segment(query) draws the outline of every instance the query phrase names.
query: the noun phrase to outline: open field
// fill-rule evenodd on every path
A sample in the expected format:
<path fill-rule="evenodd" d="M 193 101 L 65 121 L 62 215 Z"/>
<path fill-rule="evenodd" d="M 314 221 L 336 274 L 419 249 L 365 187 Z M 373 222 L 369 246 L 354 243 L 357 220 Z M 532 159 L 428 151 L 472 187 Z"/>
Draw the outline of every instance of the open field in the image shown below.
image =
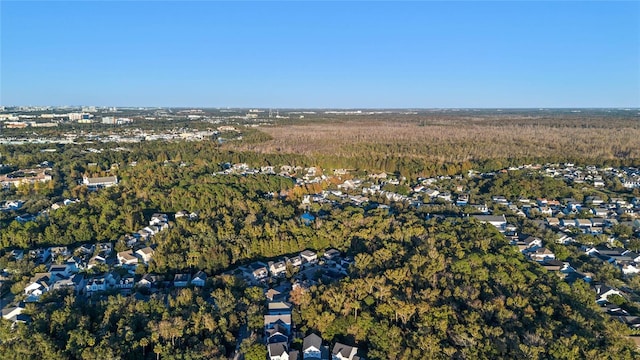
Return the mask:
<path fill-rule="evenodd" d="M 409 157 L 439 162 L 458 162 L 468 160 L 478 160 L 512 158 L 640 159 L 640 118 L 636 111 L 627 116 L 594 114 L 554 114 L 542 116 L 523 113 L 494 114 L 429 114 L 401 115 L 397 114 L 324 118 L 295 121 L 270 127 L 261 127 L 260 130 L 270 135 L 272 139 L 256 143 L 245 143 L 233 145 L 238 149 L 272 153 L 293 153 L 314 156 L 338 156 Z"/>

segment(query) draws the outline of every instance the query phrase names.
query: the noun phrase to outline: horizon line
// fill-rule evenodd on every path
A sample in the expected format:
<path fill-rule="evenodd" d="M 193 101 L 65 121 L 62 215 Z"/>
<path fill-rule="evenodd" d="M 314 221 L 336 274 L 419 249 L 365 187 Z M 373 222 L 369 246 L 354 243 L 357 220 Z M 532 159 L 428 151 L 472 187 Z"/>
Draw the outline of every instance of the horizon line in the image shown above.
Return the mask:
<path fill-rule="evenodd" d="M 491 106 L 469 107 L 459 106 L 461 107 L 315 107 L 259 106 L 190 106 L 186 105 L 170 106 L 120 105 L 97 105 L 76 104 L 72 105 L 0 105 L 0 107 L 8 108 L 25 107 L 40 107 L 63 108 L 93 107 L 98 108 L 136 108 L 177 109 L 256 109 L 272 110 L 276 109 L 283 110 L 493 110 L 552 110 L 575 109 L 587 109 L 592 110 L 601 109 L 630 110 L 640 110 L 640 106 L 554 106 L 550 107 L 542 106 L 536 106 L 520 107 L 516 106 L 496 107 Z"/>

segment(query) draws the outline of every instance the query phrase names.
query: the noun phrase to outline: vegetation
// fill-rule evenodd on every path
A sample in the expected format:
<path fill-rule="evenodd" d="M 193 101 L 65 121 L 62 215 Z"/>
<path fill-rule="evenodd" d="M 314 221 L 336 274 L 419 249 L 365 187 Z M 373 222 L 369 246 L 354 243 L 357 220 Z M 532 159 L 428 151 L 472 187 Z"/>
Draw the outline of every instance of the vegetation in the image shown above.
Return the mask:
<path fill-rule="evenodd" d="M 30 276 L 46 269 L 27 260 L 9 262 L 8 252 L 12 249 L 113 241 L 116 251 L 125 250 L 124 236 L 143 228 L 152 213 L 197 212 L 198 220 L 178 219 L 152 238 L 153 260 L 137 272 L 162 274 L 167 279 L 180 272 L 206 271 L 211 277 L 204 289 L 176 289 L 165 285 L 154 295 L 142 289 L 127 297 L 108 293 L 88 299 L 61 291 L 52 291 L 24 311 L 34 321 L 13 327 L 7 320 L 0 323 L 0 358 L 137 359 L 225 359 L 238 348 L 246 359 L 264 359 L 265 348 L 256 334 L 262 333 L 263 292 L 230 275 L 236 267 L 258 260 L 270 260 L 308 249 L 336 248 L 355 259 L 345 280 L 321 282 L 309 290 L 290 294 L 295 307 L 294 322 L 301 332 L 317 332 L 327 341 L 340 341 L 360 346 L 370 359 L 473 359 L 506 358 L 555 359 L 599 358 L 637 359 L 636 349 L 622 337 L 630 331 L 597 310 L 593 292 L 581 280 L 569 285 L 526 259 L 493 228 L 457 215 L 470 210 L 446 204 L 431 204 L 418 209 L 377 196 L 370 198 L 391 208 L 357 207 L 347 202 L 301 204 L 302 195 L 332 188 L 352 175 L 300 186 L 290 177 L 261 174 L 220 174 L 221 170 L 241 162 L 253 167 L 289 165 L 294 176 L 301 177 L 301 167 L 315 166 L 329 170 L 345 168 L 362 175 L 385 171 L 414 180 L 418 176 L 466 174 L 469 170 L 494 171 L 513 164 L 548 161 L 622 165 L 639 161 L 640 127 L 631 117 L 595 115 L 586 118 L 565 114 L 567 121 L 558 125 L 556 115 L 489 114 L 482 112 L 459 115 L 421 113 L 391 118 L 312 119 L 301 123 L 242 129 L 223 145 L 214 138 L 196 142 L 149 141 L 129 144 L 106 143 L 5 145 L 1 149 L 4 172 L 35 167 L 46 161 L 53 163 L 53 181 L 1 191 L 0 200 L 27 199 L 22 209 L 0 212 L 0 265 L 13 270 L 11 291 L 19 296 Z M 525 171 L 511 171 L 491 176 L 439 182 L 440 190 L 469 193 L 472 203 L 488 203 L 492 195 L 502 195 L 513 201 L 523 197 L 573 197 L 580 201 L 592 194 L 606 199 L 607 191 L 569 186 L 566 182 Z M 559 259 L 569 259 L 579 270 L 593 272 L 596 280 L 617 286 L 625 284 L 612 266 L 600 266 L 571 247 L 549 244 Z M 120 185 L 92 193 L 77 182 L 83 176 L 117 175 Z M 521 231 L 550 240 L 555 235 L 539 229 L 533 221 L 508 217 Z M 640 249 L 640 244 L 629 226 L 619 224 L 609 230 L 633 249 Z M 408 195 L 406 180 L 396 185 L 385 184 L 382 189 Z M 81 200 L 52 211 L 50 205 L 69 197 Z M 577 236 L 579 242 L 592 244 L 605 241 L 602 237 Z M 155 124 L 160 127 L 191 126 L 187 121 L 175 123 L 168 120 Z M 17 214 L 40 214 L 35 221 L 17 222 Z M 635 306 L 623 298 L 613 300 L 636 314 Z M 308 225 L 299 217 L 307 210 L 316 217 Z M 626 282 L 632 289 L 640 289 L 638 277 Z M 100 124 L 88 130 L 104 130 Z M 494 207 L 494 215 L 506 210 Z M 445 215 L 428 221 L 432 214 Z M 200 123 L 193 128 L 209 128 Z"/>
<path fill-rule="evenodd" d="M 454 220 L 423 222 L 411 216 L 383 219 L 366 218 L 363 228 L 372 229 L 374 235 L 354 240 L 355 259 L 354 276 L 337 284 L 319 286 L 299 300 L 302 328 L 321 332 L 324 338 L 360 342 L 368 348 L 368 357 L 372 359 L 525 358 L 540 359 L 607 358 L 630 359 L 635 357 L 634 349 L 620 338 L 620 334 L 625 333 L 623 326 L 606 320 L 596 307 L 593 293 L 582 280 L 570 286 L 537 265 L 528 261 L 492 228 L 479 226 L 473 222 Z M 612 352 L 602 352 L 602 348 L 609 348 Z"/>

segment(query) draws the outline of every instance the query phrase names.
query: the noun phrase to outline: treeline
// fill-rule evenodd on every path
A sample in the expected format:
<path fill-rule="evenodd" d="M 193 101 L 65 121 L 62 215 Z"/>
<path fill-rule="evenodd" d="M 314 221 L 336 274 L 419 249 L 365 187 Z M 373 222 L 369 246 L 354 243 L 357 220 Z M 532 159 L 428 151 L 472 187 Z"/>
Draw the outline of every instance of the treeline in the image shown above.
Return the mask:
<path fill-rule="evenodd" d="M 191 170 L 195 164 L 199 172 L 213 172 L 221 170 L 224 163 L 246 163 L 253 167 L 286 165 L 307 167 L 315 166 L 327 169 L 349 169 L 372 173 L 384 171 L 411 179 L 441 175 L 451 175 L 465 173 L 470 169 L 487 172 L 524 164 L 573 162 L 577 165 L 628 166 L 640 164 L 640 158 L 631 156 L 621 157 L 599 157 L 591 151 L 578 155 L 565 151 L 559 151 L 555 154 L 533 153 L 527 156 L 509 153 L 489 158 L 466 156 L 460 160 L 440 158 L 436 155 L 448 149 L 432 144 L 385 144 L 367 143 L 341 146 L 352 146 L 351 151 L 313 153 L 277 151 L 269 152 L 253 151 L 270 141 L 262 142 L 260 133 L 253 130 L 251 137 L 256 143 L 250 146 L 239 143 L 220 145 L 214 141 L 188 142 L 166 142 L 156 141 L 122 145 L 113 143 L 77 145 L 56 145 L 57 152 L 42 152 L 47 146 L 33 144 L 28 145 L 0 147 L 1 161 L 12 165 L 12 168 L 29 168 L 48 160 L 54 164 L 54 184 L 36 189 L 38 193 L 62 196 L 62 190 L 74 188 L 82 175 L 119 175 L 125 178 L 129 177 L 129 164 L 171 163 L 176 164 L 185 163 Z M 102 149 L 99 153 L 85 151 L 91 147 Z M 464 145 L 452 143 L 455 148 Z M 234 150 L 248 148 L 242 151 Z"/>

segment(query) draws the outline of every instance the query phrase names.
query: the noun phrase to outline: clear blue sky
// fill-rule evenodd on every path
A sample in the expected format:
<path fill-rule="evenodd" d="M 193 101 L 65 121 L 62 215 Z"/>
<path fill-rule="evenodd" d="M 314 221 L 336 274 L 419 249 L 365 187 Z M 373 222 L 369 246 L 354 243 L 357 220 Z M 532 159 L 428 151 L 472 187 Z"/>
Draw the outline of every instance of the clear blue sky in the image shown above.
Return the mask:
<path fill-rule="evenodd" d="M 68 105 L 261 107 L 323 107 L 422 108 L 445 107 L 640 107 L 640 3 L 635 1 L 619 2 L 332 2 L 170 2 L 164 1 L 13 2 L 1 0 L 0 105 Z"/>

